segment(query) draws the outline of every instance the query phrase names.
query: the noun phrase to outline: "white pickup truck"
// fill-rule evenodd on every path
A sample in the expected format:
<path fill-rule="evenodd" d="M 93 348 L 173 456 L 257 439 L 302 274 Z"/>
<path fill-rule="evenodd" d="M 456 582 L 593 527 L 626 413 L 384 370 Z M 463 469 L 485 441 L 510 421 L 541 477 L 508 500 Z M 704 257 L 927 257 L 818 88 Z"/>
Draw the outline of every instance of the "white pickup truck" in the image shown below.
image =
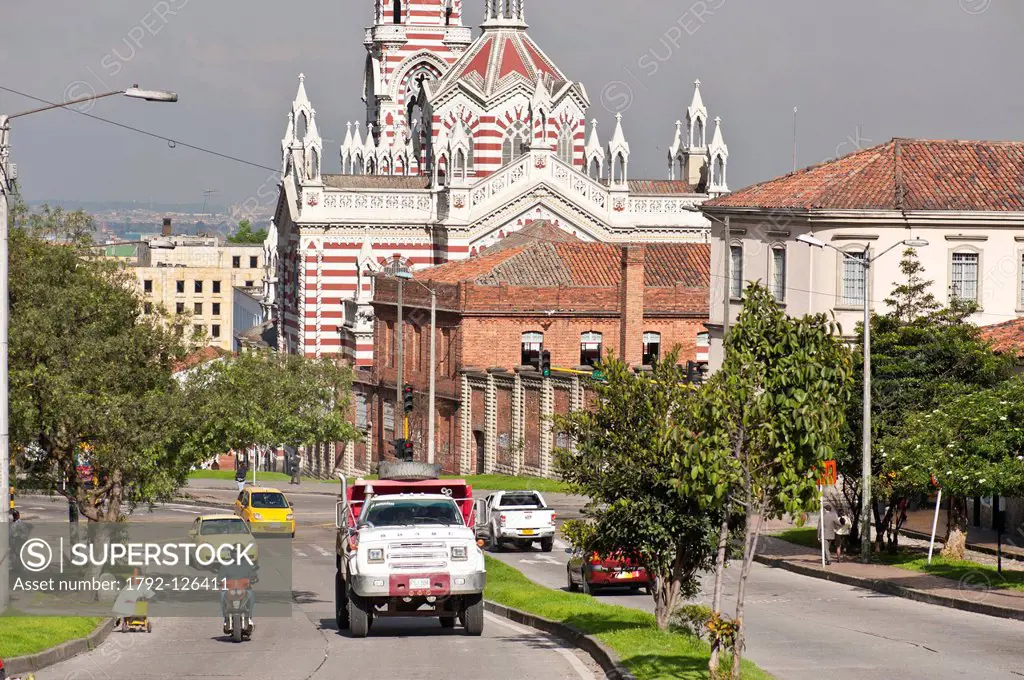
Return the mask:
<path fill-rule="evenodd" d="M 556 530 L 556 513 L 548 508 L 542 495 L 535 491 L 506 491 L 495 493 L 485 498 L 478 512 L 478 537 L 486 540 L 491 551 L 501 550 L 505 543 L 513 543 L 522 550 L 538 541 L 543 552 L 552 552 Z"/>

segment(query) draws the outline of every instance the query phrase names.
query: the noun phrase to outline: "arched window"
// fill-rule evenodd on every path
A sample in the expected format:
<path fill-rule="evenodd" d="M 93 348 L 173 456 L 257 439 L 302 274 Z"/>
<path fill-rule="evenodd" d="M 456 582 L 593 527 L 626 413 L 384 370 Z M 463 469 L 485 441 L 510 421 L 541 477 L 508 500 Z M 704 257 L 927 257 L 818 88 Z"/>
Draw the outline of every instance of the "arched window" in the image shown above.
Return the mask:
<path fill-rule="evenodd" d="M 676 160 L 677 171 L 676 175 L 676 179 L 681 180 L 688 180 L 686 173 L 684 159 L 681 155 Z"/>
<path fill-rule="evenodd" d="M 643 335 L 643 349 L 642 362 L 644 366 L 651 366 L 660 360 L 661 334 L 656 332 L 645 332 Z"/>
<path fill-rule="evenodd" d="M 505 137 L 502 148 L 502 165 L 510 163 L 524 155 L 528 147 L 529 134 L 526 125 L 520 121 L 516 121 L 506 130 Z"/>
<path fill-rule="evenodd" d="M 714 163 L 712 181 L 713 185 L 719 187 L 723 186 L 725 183 L 725 167 L 724 158 L 720 155 L 716 155 Z"/>
<path fill-rule="evenodd" d="M 304 140 L 305 138 L 308 126 L 308 119 L 305 111 L 301 111 L 296 123 L 296 135 L 298 140 Z"/>
<path fill-rule="evenodd" d="M 539 332 L 523 332 L 521 338 L 521 365 L 525 366 L 534 365 L 543 350 L 543 333 Z"/>
<path fill-rule="evenodd" d="M 311 176 L 314 178 L 318 177 L 320 173 L 320 162 L 318 153 L 316 149 L 311 149 Z"/>
<path fill-rule="evenodd" d="M 402 6 L 401 0 L 393 0 L 393 22 L 396 24 L 402 24 Z"/>
<path fill-rule="evenodd" d="M 362 155 L 357 153 L 353 156 L 352 161 L 351 174 L 356 175 L 363 175 L 365 170 L 364 163 Z"/>
<path fill-rule="evenodd" d="M 781 303 L 785 302 L 786 294 L 787 266 L 786 247 L 783 242 L 772 247 L 770 251 L 771 259 L 771 291 L 777 302 Z"/>
<path fill-rule="evenodd" d="M 701 148 L 705 146 L 704 142 L 705 138 L 704 123 L 702 118 L 698 117 L 697 118 L 694 125 L 693 146 L 697 148 Z"/>
<path fill-rule="evenodd" d="M 586 332 L 581 335 L 580 365 L 596 367 L 602 359 L 603 337 L 601 333 L 597 332 Z"/>
<path fill-rule="evenodd" d="M 569 125 L 565 124 L 562 128 L 559 138 L 558 145 L 558 158 L 567 164 L 573 165 L 574 155 L 573 140 Z"/>
<path fill-rule="evenodd" d="M 614 162 L 613 183 L 621 183 L 625 182 L 625 158 L 623 154 L 620 153 L 615 156 Z"/>
<path fill-rule="evenodd" d="M 593 158 L 591 162 L 590 169 L 590 177 L 595 180 L 601 180 L 601 167 L 600 162 L 598 158 Z"/>

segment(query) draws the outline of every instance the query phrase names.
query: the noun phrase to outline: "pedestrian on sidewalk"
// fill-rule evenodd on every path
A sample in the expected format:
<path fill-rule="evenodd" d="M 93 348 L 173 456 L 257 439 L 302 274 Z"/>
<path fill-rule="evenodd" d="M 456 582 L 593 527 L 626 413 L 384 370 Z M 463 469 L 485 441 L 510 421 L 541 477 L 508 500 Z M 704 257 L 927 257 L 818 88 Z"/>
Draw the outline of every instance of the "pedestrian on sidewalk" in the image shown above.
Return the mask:
<path fill-rule="evenodd" d="M 294 451 L 291 456 L 291 477 L 290 484 L 296 485 L 300 485 L 301 481 L 301 458 L 297 451 Z"/>
<path fill-rule="evenodd" d="M 825 560 L 826 565 L 830 565 L 831 561 L 829 557 L 829 553 L 835 550 L 836 534 L 836 527 L 838 524 L 838 517 L 830 502 L 824 503 L 824 510 L 823 515 L 819 523 L 817 535 L 819 543 L 823 541 L 827 542 Z"/>
<path fill-rule="evenodd" d="M 835 538 L 834 542 L 836 558 L 837 562 L 842 561 L 842 551 L 844 548 L 851 530 L 851 521 L 849 517 L 845 515 L 839 515 L 835 529 Z"/>
<path fill-rule="evenodd" d="M 235 480 L 238 485 L 238 491 L 241 492 L 244 488 L 248 472 L 248 467 L 245 461 L 242 459 L 236 467 Z"/>

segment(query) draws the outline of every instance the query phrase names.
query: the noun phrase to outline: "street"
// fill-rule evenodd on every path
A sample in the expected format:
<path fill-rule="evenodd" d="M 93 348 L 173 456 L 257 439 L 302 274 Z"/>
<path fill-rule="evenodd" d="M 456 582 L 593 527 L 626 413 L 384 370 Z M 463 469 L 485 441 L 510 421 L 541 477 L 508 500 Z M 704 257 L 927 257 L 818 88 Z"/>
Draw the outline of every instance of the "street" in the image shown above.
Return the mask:
<path fill-rule="evenodd" d="M 468 638 L 459 627 L 452 631 L 442 630 L 435 620 L 383 619 L 375 623 L 371 637 L 357 641 L 337 632 L 334 617 L 333 592 L 334 564 L 333 502 L 330 497 L 296 495 L 301 526 L 293 546 L 294 608 L 292 618 L 259 618 L 259 602 L 255 610 L 257 625 L 252 641 L 235 645 L 221 631 L 219 621 L 210 619 L 155 619 L 153 634 L 112 634 L 98 649 L 35 674 L 39 680 L 109 680 L 149 678 L 267 678 L 296 680 L 358 677 L 403 680 L 434 680 L 467 675 L 484 680 L 593 680 L 598 669 L 589 658 L 545 635 L 488 614 L 483 638 Z M 28 496 L 22 504 L 29 521 L 58 521 L 66 518 L 66 504 Z M 155 512 L 138 512 L 133 521 L 180 520 L 205 509 L 173 504 L 158 507 Z M 207 507 L 206 512 L 224 512 Z"/>
<path fill-rule="evenodd" d="M 151 636 L 114 634 L 96 651 L 40 673 L 38 678 L 74 678 L 245 677 L 322 678 L 359 676 L 398 679 L 453 677 L 471 666 L 476 677 L 486 679 L 534 679 L 590 677 L 592 661 L 562 648 L 547 637 L 488 615 L 484 638 L 473 639 L 435 627 L 433 622 L 380 620 L 367 640 L 358 641 L 336 633 L 333 618 L 333 496 L 301 492 L 292 493 L 300 523 L 293 550 L 296 610 L 291 620 L 260 618 L 254 640 L 240 649 L 224 641 L 217 622 L 204 620 L 159 620 Z M 1024 635 L 1024 624 L 919 603 L 802 576 L 755 564 L 747 588 L 748 657 L 781 680 L 812 680 L 827 676 L 832 680 L 869 680 L 873 678 L 941 679 L 969 677 L 1022 678 L 1020 643 Z M 556 589 L 566 588 L 566 545 L 559 540 L 553 553 L 505 551 L 491 555 L 520 570 L 537 583 Z M 53 520 L 65 518 L 63 503 L 26 497 L 26 514 Z M 597 595 L 603 602 L 654 611 L 650 596 L 611 591 Z M 165 504 L 152 513 L 140 512 L 133 521 L 166 520 L 196 513 L 197 507 Z M 230 490 L 202 491 L 203 495 L 226 503 L 236 495 Z M 726 605 L 734 603 L 736 568 L 729 570 Z M 394 653 L 394 639 L 402 639 L 402 654 Z M 711 580 L 705 579 L 704 594 L 711 593 Z"/>

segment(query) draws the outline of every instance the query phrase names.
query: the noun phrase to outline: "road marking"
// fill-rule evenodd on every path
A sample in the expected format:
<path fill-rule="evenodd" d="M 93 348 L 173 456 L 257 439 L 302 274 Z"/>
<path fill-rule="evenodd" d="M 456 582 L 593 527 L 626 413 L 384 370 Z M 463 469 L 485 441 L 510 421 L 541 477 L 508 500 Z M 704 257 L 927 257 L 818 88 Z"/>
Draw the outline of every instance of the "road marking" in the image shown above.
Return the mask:
<path fill-rule="evenodd" d="M 322 556 L 327 557 L 332 557 L 332 553 L 328 551 L 320 545 L 313 545 L 314 549 Z"/>
<path fill-rule="evenodd" d="M 539 555 L 532 559 L 528 558 L 519 559 L 519 563 L 534 564 L 546 564 L 561 565 L 561 561 L 556 558 L 549 556 Z"/>
<path fill-rule="evenodd" d="M 309 556 L 307 554 L 296 549 L 294 552 L 295 556 L 296 556 L 300 558 L 305 558 Z"/>
<path fill-rule="evenodd" d="M 595 680 L 595 677 L 582 661 L 577 657 L 572 648 L 568 647 L 558 640 L 535 629 L 520 626 L 488 612 L 484 616 L 493 623 L 506 628 L 520 635 L 547 638 L 555 645 L 552 649 L 562 655 L 582 680 Z"/>

